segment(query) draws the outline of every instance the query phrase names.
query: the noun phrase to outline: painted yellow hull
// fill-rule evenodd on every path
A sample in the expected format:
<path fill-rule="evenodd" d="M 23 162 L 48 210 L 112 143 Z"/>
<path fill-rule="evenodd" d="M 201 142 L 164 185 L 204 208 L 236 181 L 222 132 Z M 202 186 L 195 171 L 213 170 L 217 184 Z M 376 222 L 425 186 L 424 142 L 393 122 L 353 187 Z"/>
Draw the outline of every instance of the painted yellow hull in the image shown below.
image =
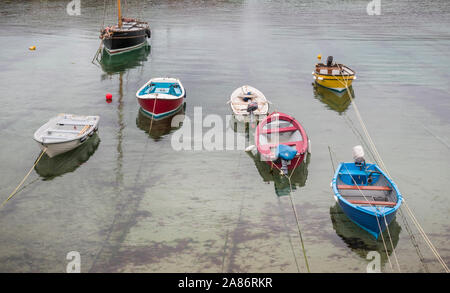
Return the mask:
<path fill-rule="evenodd" d="M 353 81 L 356 77 L 354 75 L 348 76 L 340 76 L 324 75 L 314 72 L 313 75 L 316 82 L 317 83 L 322 86 L 339 92 L 346 90 L 346 88 L 351 86 Z"/>

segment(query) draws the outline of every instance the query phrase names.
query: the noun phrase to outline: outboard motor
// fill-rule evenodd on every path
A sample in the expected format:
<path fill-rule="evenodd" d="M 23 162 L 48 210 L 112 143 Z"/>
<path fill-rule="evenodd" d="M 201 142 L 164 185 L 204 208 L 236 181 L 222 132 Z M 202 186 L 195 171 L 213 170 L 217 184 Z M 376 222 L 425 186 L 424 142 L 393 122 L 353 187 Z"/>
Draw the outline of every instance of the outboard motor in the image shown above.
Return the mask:
<path fill-rule="evenodd" d="M 327 66 L 330 67 L 332 66 L 333 62 L 333 56 L 328 56 L 327 61 Z"/>
<path fill-rule="evenodd" d="M 281 170 L 285 176 L 286 175 L 288 174 L 288 166 L 291 160 L 296 156 L 297 152 L 296 148 L 291 147 L 286 145 L 279 144 L 276 151 L 277 157 L 281 159 L 281 165 L 282 163 Z"/>
<path fill-rule="evenodd" d="M 355 165 L 360 167 L 362 171 L 363 166 L 364 168 L 365 166 L 364 151 L 362 146 L 360 145 L 356 145 L 358 146 L 353 147 L 352 151 L 354 162 L 355 160 Z"/>
<path fill-rule="evenodd" d="M 253 103 L 249 103 L 247 108 L 247 112 L 249 113 L 253 113 L 254 111 L 258 109 L 258 104 L 255 102 L 251 102 Z"/>

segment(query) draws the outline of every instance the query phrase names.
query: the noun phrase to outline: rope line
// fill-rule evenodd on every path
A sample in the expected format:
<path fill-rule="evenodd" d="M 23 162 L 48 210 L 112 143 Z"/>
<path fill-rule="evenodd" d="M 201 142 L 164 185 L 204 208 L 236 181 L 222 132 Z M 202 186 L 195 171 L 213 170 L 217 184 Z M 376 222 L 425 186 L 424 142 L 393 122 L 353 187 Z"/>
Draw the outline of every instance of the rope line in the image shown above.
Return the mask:
<path fill-rule="evenodd" d="M 444 261 L 431 241 L 426 234 L 422 227 L 409 207 L 405 198 L 403 198 L 404 205 L 408 213 L 417 229 L 430 249 L 444 269 L 446 273 L 450 273 L 450 270 L 447 265 Z M 356 114 L 371 147 L 376 157 L 376 161 L 379 161 L 379 165 L 383 168 L 389 177 L 391 176 L 374 143 L 370 135 L 369 134 L 364 122 L 358 109 L 348 88 L 347 82 L 344 83 L 338 79 L 336 79 L 340 82 L 345 86 L 347 91 L 348 91 L 351 102 Z M 342 70 L 338 63 L 337 65 L 341 72 Z M 346 82 L 347 80 L 343 75 L 341 75 Z M 395 250 L 393 251 L 396 258 Z"/>
<path fill-rule="evenodd" d="M 293 191 L 292 189 L 292 185 L 291 178 L 293 175 L 297 167 L 301 160 L 299 158 L 294 166 L 290 175 L 288 176 L 275 164 L 272 161 L 271 165 L 276 167 L 280 172 L 280 175 L 285 176 L 288 180 L 290 189 L 289 196 L 291 204 L 294 214 L 297 226 L 297 229 L 300 240 L 305 263 L 307 270 L 308 273 L 310 273 L 310 269 L 308 260 L 306 255 L 306 251 L 303 238 L 302 235 L 300 226 L 300 222 L 298 216 L 292 196 Z"/>
<path fill-rule="evenodd" d="M 294 203 L 292 196 L 293 191 L 292 189 L 292 185 L 291 178 L 295 171 L 297 166 L 300 162 L 300 158 L 299 158 L 294 166 L 290 175 L 288 176 L 275 164 L 272 161 L 271 165 L 273 168 L 273 166 L 279 170 L 281 176 L 285 176 L 288 180 L 290 189 L 289 196 L 291 204 L 294 214 L 297 226 L 297 229 L 301 244 L 303 256 L 304 256 L 305 263 L 307 270 L 308 273 L 310 273 L 310 269 L 308 260 L 306 255 L 306 251 L 303 238 L 302 235 L 300 226 L 300 222 L 298 216 Z M 306 157 L 306 152 L 305 155 Z"/>
<path fill-rule="evenodd" d="M 393 243 L 392 238 L 390 234 L 390 230 L 388 228 L 387 230 L 390 242 L 393 252 L 395 252 L 395 248 Z M 401 273 L 401 271 L 398 259 L 396 253 L 393 253 L 395 261 L 396 261 L 396 264 L 400 273 Z M 386 217 L 384 217 L 385 226 L 388 227 L 388 224 L 386 220 Z"/>
<path fill-rule="evenodd" d="M 348 87 L 348 82 L 349 78 L 344 77 L 343 73 L 341 76 L 345 80 L 345 84 L 339 79 L 337 79 L 340 83 L 344 85 L 349 95 L 352 105 L 355 110 L 358 119 L 369 142 L 369 147 L 370 145 L 369 151 L 372 147 L 372 149 L 375 154 L 375 162 L 379 162 L 376 160 L 377 156 L 380 160 L 382 166 L 386 169 L 382 160 L 373 142 L 363 121 L 359 111 L 355 104 L 351 93 Z M 393 271 L 393 268 L 382 231 L 377 214 L 376 215 L 377 223 L 380 230 L 380 234 L 382 238 L 383 243 L 389 262 L 391 268 Z M 392 248 L 394 256 L 397 261 L 397 267 L 400 273 L 401 272 L 400 265 L 399 267 L 396 252 L 394 246 L 392 245 Z M 386 229 L 388 232 L 389 239 L 391 244 L 392 244 L 392 239 L 391 239 L 388 225 L 386 225 Z M 365 199 L 368 201 L 367 199 L 356 183 L 354 179 L 352 178 L 355 184 L 358 188 Z M 382 213 L 385 223 L 387 223 L 385 213 Z M 342 69 L 339 64 L 336 64 L 341 73 Z M 381 212 L 376 206 L 374 210 Z M 370 203 L 368 204 L 373 207 Z M 389 178 L 391 176 L 388 174 Z"/>
<path fill-rule="evenodd" d="M 47 150 L 47 148 L 44 148 L 41 152 L 41 154 L 40 155 L 31 168 L 19 184 L 11 193 L 6 200 L 4 200 L 0 207 L 1 208 L 16 194 L 19 189 L 29 176 L 44 154 Z"/>
<path fill-rule="evenodd" d="M 394 271 L 393 267 L 388 251 L 387 247 L 382 230 L 381 225 L 378 218 L 378 213 L 384 217 L 384 220 L 387 224 L 385 217 L 385 213 L 382 213 L 377 206 L 372 205 L 358 185 L 353 177 L 354 176 L 350 176 L 356 187 L 357 185 L 358 190 L 367 202 L 368 202 L 369 206 L 375 210 L 375 216 L 382 240 L 385 251 L 392 271 L 393 269 Z M 344 163 L 344 167 L 350 175 L 350 172 Z M 388 226 L 386 223 L 386 228 L 388 231 Z M 394 247 L 392 246 L 393 251 L 395 251 Z M 388 233 L 388 234 L 390 238 L 390 233 Z M 400 272 L 400 267 L 398 267 L 398 268 Z"/>
<path fill-rule="evenodd" d="M 297 213 L 292 196 L 293 190 L 292 192 L 292 187 L 291 178 L 289 177 L 287 177 L 289 182 L 290 187 L 290 191 L 289 196 L 292 208 L 293 209 L 297 225 L 297 228 L 300 239 L 301 245 L 306 267 L 307 268 L 307 272 L 310 273 L 310 269 L 307 257 L 303 239 L 302 235 L 299 221 Z"/>

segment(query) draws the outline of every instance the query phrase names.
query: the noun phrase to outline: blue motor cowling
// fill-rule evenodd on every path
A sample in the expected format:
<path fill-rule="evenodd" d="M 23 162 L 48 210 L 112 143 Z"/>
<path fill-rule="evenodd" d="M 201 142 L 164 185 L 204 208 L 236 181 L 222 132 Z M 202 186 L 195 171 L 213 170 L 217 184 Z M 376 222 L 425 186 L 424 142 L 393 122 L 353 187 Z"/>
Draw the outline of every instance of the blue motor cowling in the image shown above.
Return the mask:
<path fill-rule="evenodd" d="M 286 145 L 280 144 L 279 143 L 276 150 L 276 154 L 277 158 L 281 159 L 281 163 L 282 165 L 281 170 L 286 176 L 288 173 L 288 162 L 292 160 L 297 155 L 297 151 L 295 147 L 291 147 Z"/>
<path fill-rule="evenodd" d="M 297 153 L 297 152 L 296 148 L 281 144 L 280 143 L 277 147 L 276 153 L 277 157 L 279 157 L 282 159 L 289 161 L 293 159 Z"/>

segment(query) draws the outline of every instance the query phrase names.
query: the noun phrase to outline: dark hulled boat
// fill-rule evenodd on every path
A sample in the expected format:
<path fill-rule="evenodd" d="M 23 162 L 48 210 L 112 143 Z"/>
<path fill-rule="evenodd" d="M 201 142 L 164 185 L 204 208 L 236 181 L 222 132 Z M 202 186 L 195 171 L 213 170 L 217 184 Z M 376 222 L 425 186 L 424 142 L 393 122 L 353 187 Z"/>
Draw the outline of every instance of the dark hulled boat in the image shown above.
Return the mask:
<path fill-rule="evenodd" d="M 112 54 L 117 54 L 139 48 L 147 44 L 147 38 L 151 38 L 151 31 L 148 23 L 132 18 L 125 18 L 121 16 L 121 7 L 120 0 L 118 0 L 118 24 L 116 25 L 106 27 L 101 30 L 100 38 L 102 39 L 103 45 L 107 53 Z"/>

